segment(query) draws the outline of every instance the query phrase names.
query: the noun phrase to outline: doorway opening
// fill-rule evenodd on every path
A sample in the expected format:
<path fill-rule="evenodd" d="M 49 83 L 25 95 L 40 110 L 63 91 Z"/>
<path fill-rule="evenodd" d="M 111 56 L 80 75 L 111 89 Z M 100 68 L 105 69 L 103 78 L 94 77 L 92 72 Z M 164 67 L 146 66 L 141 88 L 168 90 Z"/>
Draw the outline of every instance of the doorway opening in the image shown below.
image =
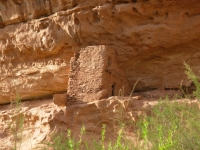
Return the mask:
<path fill-rule="evenodd" d="M 115 94 L 115 90 L 116 86 L 114 82 L 112 85 L 112 91 L 111 96 L 114 96 Z"/>

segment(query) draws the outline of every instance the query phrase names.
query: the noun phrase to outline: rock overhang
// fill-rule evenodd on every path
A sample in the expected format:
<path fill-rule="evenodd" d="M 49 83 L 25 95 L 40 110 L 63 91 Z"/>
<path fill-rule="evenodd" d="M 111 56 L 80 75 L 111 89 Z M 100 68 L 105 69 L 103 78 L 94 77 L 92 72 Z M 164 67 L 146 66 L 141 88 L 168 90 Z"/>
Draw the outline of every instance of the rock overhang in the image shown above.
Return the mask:
<path fill-rule="evenodd" d="M 193 67 L 194 71 L 198 74 L 198 66 L 200 54 L 199 49 L 200 20 L 199 11 L 200 5 L 198 1 L 194 0 L 190 2 L 184 0 L 180 1 L 161 2 L 154 0 L 148 1 L 126 2 L 122 1 L 114 2 L 97 1 L 89 3 L 91 1 L 87 0 L 74 5 L 67 10 L 61 9 L 53 15 L 39 19 L 34 19 L 23 23 L 18 22 L 8 23 L 3 23 L 7 26 L 0 30 L 1 52 L 1 95 L 2 103 L 7 102 L 15 98 L 17 92 L 27 99 L 32 98 L 39 97 L 67 90 L 68 75 L 71 57 L 83 47 L 94 45 L 108 45 L 116 52 L 116 60 L 120 67 L 124 72 L 130 86 L 133 86 L 138 79 L 139 81 L 135 89 L 140 90 L 156 89 L 161 87 L 166 88 L 178 88 L 182 82 L 183 85 L 188 86 L 183 64 L 184 61 L 188 63 Z M 18 12 L 13 9 L 14 14 Z"/>

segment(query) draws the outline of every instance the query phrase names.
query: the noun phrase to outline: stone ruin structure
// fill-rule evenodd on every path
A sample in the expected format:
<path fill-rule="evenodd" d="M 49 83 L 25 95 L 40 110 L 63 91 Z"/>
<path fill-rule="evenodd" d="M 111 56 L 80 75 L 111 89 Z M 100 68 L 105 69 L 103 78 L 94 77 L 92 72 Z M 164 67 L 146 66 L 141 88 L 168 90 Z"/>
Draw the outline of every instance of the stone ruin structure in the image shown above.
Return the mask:
<path fill-rule="evenodd" d="M 81 48 L 80 52 L 75 54 L 71 59 L 70 64 L 69 80 L 68 84 L 67 99 L 67 106 L 75 103 L 79 103 L 88 102 L 112 96 L 123 94 L 123 95 L 130 91 L 125 75 L 122 69 L 120 69 L 117 63 L 115 53 L 109 46 L 102 45 L 98 46 L 88 46 L 84 48 Z"/>

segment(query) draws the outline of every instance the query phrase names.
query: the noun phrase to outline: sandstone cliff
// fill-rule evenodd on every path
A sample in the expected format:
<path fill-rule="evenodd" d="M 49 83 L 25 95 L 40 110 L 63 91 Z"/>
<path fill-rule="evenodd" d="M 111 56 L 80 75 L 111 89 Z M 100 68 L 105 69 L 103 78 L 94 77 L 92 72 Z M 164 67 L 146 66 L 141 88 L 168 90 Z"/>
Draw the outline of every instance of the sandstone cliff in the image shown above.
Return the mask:
<path fill-rule="evenodd" d="M 11 103 L 7 105 L 0 105 L 0 149 L 13 149 L 13 143 L 18 142 L 19 149 L 32 149 L 38 147 L 43 141 L 47 141 L 55 131 L 61 130 L 65 132 L 69 129 L 73 130 L 74 137 L 79 136 L 81 126 L 84 124 L 88 134 L 86 140 L 90 141 L 89 136 L 99 135 L 102 129 L 102 124 L 106 124 L 109 128 L 108 133 L 113 135 L 115 128 L 115 121 L 124 120 L 135 122 L 140 114 L 148 110 L 157 103 L 150 98 L 155 97 L 163 97 L 167 94 L 173 96 L 180 85 L 187 86 L 192 85 L 184 73 L 184 62 L 188 63 L 197 75 L 199 75 L 200 49 L 200 5 L 199 0 L 127 0 L 0 0 L 0 104 Z M 131 90 L 136 84 L 135 91 L 147 91 L 140 95 L 146 97 L 131 97 L 127 98 L 116 96 L 121 89 L 121 96 Z M 19 100 L 32 100 L 23 102 L 16 108 L 13 101 L 19 96 Z M 23 131 L 18 131 L 18 118 L 23 118 Z M 19 132 L 23 138 L 16 138 L 13 131 Z M 59 106 L 67 105 L 67 107 L 58 107 L 54 105 L 51 97 L 55 94 L 53 102 Z M 69 106 L 74 101 L 79 103 Z M 123 84 L 126 88 L 120 89 Z M 134 134 L 129 136 L 134 139 Z"/>
<path fill-rule="evenodd" d="M 71 57 L 83 47 L 95 45 L 106 45 L 112 47 L 116 55 L 116 59 L 119 66 L 124 72 L 126 78 L 131 88 L 138 79 L 136 90 L 145 90 L 156 89 L 161 87 L 165 89 L 178 88 L 182 80 L 184 85 L 189 85 L 184 74 L 184 70 L 183 61 L 189 63 L 197 73 L 200 54 L 199 52 L 200 24 L 200 4 L 198 0 L 193 0 L 189 1 L 183 0 L 172 0 L 168 1 L 152 0 L 97 0 L 93 1 L 89 0 L 61 0 L 57 1 L 53 0 L 0 0 L 0 57 L 0 103 L 7 103 L 16 98 L 16 94 L 20 94 L 22 100 L 27 99 L 33 99 L 50 95 L 66 91 L 68 84 L 69 65 Z"/>

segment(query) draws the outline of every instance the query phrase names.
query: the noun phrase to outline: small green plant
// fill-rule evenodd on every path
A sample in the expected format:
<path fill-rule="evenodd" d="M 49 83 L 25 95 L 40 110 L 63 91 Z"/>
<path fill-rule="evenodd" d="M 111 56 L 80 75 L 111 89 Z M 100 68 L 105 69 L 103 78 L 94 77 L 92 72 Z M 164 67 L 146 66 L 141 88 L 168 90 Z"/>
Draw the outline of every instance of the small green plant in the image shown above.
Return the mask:
<path fill-rule="evenodd" d="M 184 62 L 184 65 L 186 69 L 185 72 L 187 76 L 187 78 L 191 80 L 194 84 L 196 88 L 196 89 L 193 93 L 193 94 L 196 98 L 200 99 L 200 88 L 199 77 L 196 76 L 194 72 L 193 72 L 191 68 L 188 64 Z"/>
<path fill-rule="evenodd" d="M 83 141 L 82 142 L 83 137 L 85 134 L 85 128 L 86 127 L 82 126 L 80 134 L 80 136 L 79 140 L 77 144 L 77 147 L 80 147 Z M 87 145 L 88 144 L 84 145 L 87 146 Z"/>
<path fill-rule="evenodd" d="M 115 150 L 128 150 L 129 148 L 129 146 L 125 144 L 123 144 L 122 140 L 124 128 L 124 124 L 123 124 L 120 129 L 118 133 L 118 136 L 115 144 L 114 147 Z"/>
<path fill-rule="evenodd" d="M 144 119 L 141 126 L 141 133 L 142 131 L 141 135 L 144 140 L 145 144 L 149 143 L 148 142 L 148 128 L 149 122 L 145 119 Z"/>
<path fill-rule="evenodd" d="M 159 142 L 158 147 L 158 149 L 161 150 L 167 150 L 173 147 L 175 143 L 175 141 L 173 141 L 173 136 L 175 131 L 174 130 L 174 129 L 169 130 L 167 134 L 166 133 L 166 138 L 164 135 L 162 127 L 163 128 L 162 124 L 161 126 L 160 124 L 157 128 L 158 132 L 158 144 Z"/>
<path fill-rule="evenodd" d="M 184 98 L 188 99 L 192 99 L 193 97 L 193 96 L 189 91 L 188 87 L 183 86 L 183 79 L 180 84 L 179 90 L 175 96 L 172 98 L 175 99 L 175 100 Z"/>
<path fill-rule="evenodd" d="M 105 148 L 105 142 L 104 144 L 106 130 L 106 126 L 107 125 L 103 124 L 101 135 L 101 149 L 104 150 Z"/>
<path fill-rule="evenodd" d="M 16 100 L 12 103 L 10 104 L 13 105 L 14 103 L 14 109 L 11 116 L 12 122 L 9 123 L 9 128 L 10 126 L 11 133 L 13 136 L 14 141 L 14 145 L 13 149 L 15 150 L 20 149 L 22 141 L 23 125 L 24 125 L 25 117 L 24 115 L 20 113 L 21 107 L 21 102 L 19 94 L 17 94 Z"/>

